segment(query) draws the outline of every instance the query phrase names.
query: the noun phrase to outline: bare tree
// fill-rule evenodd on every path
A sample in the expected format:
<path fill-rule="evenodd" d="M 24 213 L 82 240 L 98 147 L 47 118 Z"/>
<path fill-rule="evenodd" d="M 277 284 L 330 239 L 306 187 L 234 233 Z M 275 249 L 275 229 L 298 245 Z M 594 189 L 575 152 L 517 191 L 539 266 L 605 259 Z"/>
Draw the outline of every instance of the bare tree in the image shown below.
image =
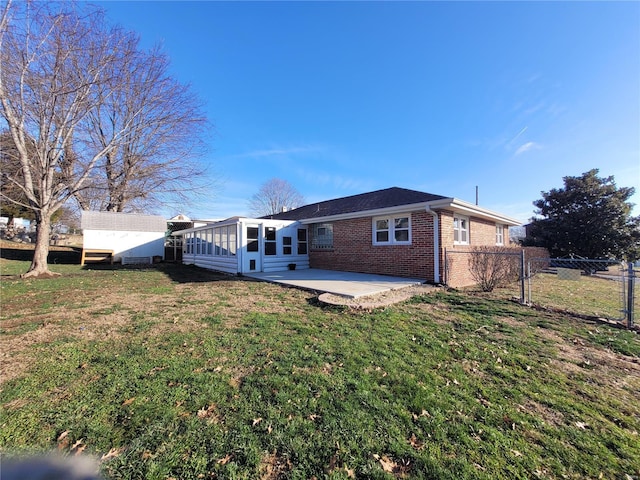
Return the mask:
<path fill-rule="evenodd" d="M 75 197 L 82 208 L 111 211 L 142 210 L 149 206 L 167 202 L 168 197 L 182 204 L 198 190 L 206 186 L 200 179 L 206 178 L 196 160 L 204 151 L 203 136 L 206 130 L 207 122 L 196 96 L 187 85 L 180 84 L 168 74 L 169 59 L 156 48 L 150 51 L 140 51 L 138 36 L 115 29 L 112 41 L 116 39 L 121 46 L 115 53 L 116 58 L 107 68 L 106 94 L 99 105 L 88 114 L 93 127 L 90 133 L 94 150 L 104 149 L 120 131 L 125 133 L 113 148 L 108 149 L 87 188 L 76 193 Z"/>
<path fill-rule="evenodd" d="M 109 141 L 99 148 L 94 147 L 88 134 L 92 127 L 90 114 L 108 94 L 104 88 L 108 67 L 114 59 L 114 45 L 103 26 L 103 14 L 99 11 L 80 13 L 68 4 L 57 4 L 34 2 L 18 2 L 14 4 L 9 0 L 0 14 L 0 116 L 8 128 L 16 148 L 20 165 L 19 175 L 3 181 L 9 181 L 22 192 L 29 208 L 33 211 L 37 225 L 36 243 L 32 263 L 25 277 L 53 275 L 47 264 L 52 215 L 71 197 L 85 186 L 96 164 L 120 141 L 125 129 L 115 131 Z"/>
<path fill-rule="evenodd" d="M 51 275 L 47 263 L 52 215 L 70 199 L 75 199 L 82 208 L 117 211 L 139 210 L 152 203 L 166 202 L 169 196 L 184 200 L 186 189 L 190 196 L 205 185 L 197 180 L 203 177 L 194 159 L 202 152 L 206 122 L 197 99 L 188 87 L 177 82 L 168 75 L 168 59 L 156 49 L 146 52 L 140 51 L 138 37 L 119 28 L 106 28 L 103 11 L 86 5 L 67 2 L 49 3 L 29 1 L 13 3 L 9 0 L 0 14 L 0 119 L 4 120 L 15 145 L 20 168 L 10 177 L 3 172 L 3 185 L 8 182 L 21 193 L 13 198 L 2 196 L 3 201 L 20 202 L 34 213 L 38 229 L 33 261 L 26 276 Z"/>
<path fill-rule="evenodd" d="M 249 207 L 252 214 L 256 216 L 263 216 L 276 214 L 286 210 L 303 206 L 305 202 L 304 198 L 288 181 L 276 178 L 272 178 L 263 184 L 258 192 L 252 196 L 249 202 Z"/>

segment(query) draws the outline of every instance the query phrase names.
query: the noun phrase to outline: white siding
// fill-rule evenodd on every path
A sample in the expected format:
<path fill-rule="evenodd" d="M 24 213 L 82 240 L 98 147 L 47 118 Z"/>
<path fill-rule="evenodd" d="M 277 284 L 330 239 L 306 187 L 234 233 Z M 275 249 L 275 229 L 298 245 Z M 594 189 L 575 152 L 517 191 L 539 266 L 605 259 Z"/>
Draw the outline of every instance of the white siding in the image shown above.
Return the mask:
<path fill-rule="evenodd" d="M 236 258 L 219 258 L 203 255 L 183 255 L 183 263 L 185 264 L 194 265 L 199 267 L 222 272 L 234 275 L 238 274 L 238 264 Z"/>
<path fill-rule="evenodd" d="M 258 253 L 246 252 L 246 225 L 257 226 L 262 230 L 260 236 L 260 248 L 256 263 L 260 271 L 271 272 L 287 270 L 290 264 L 296 264 L 296 269 L 309 269 L 309 254 L 297 255 L 297 234 L 298 228 L 305 228 L 297 222 L 276 220 L 239 218 L 234 222 L 225 221 L 199 228 L 193 228 L 182 232 L 183 238 L 183 263 L 232 274 L 243 273 L 243 261 L 247 259 L 247 255 L 258 255 Z M 210 242 L 207 231 L 232 226 L 236 227 L 236 255 L 221 254 L 216 254 L 216 237 L 213 238 L 213 248 L 210 254 L 208 248 L 196 247 L 200 242 L 195 237 L 204 238 L 205 244 Z M 276 228 L 276 255 L 265 255 L 264 227 L 272 227 Z M 291 237 L 290 254 L 284 254 L 283 240 L 284 236 Z M 193 238 L 190 244 L 188 238 Z"/>
<path fill-rule="evenodd" d="M 274 256 L 272 257 L 266 256 L 263 261 L 263 272 L 271 272 L 288 270 L 288 264 L 296 264 L 296 269 L 309 269 L 309 260 L 308 255 L 290 255 L 285 257 L 281 256 Z"/>
<path fill-rule="evenodd" d="M 162 256 L 164 259 L 164 245 L 165 237 L 164 232 L 146 232 L 124 231 L 90 230 L 83 231 L 83 248 L 88 249 L 108 249 L 114 251 L 114 260 L 119 261 L 124 257 L 139 257 Z"/>

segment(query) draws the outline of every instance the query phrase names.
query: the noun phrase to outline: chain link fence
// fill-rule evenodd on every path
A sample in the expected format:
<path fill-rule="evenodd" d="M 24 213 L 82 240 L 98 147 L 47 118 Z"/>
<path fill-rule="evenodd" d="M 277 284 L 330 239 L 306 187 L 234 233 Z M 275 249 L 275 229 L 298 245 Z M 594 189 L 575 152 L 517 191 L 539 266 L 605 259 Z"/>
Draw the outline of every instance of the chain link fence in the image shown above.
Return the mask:
<path fill-rule="evenodd" d="M 629 328 L 634 328 L 634 313 L 638 311 L 640 300 L 636 290 L 638 270 L 633 264 L 615 260 L 602 260 L 575 258 L 552 258 L 540 255 L 540 249 L 530 249 L 477 247 L 464 250 L 445 250 L 445 284 L 454 288 L 473 286 L 484 291 L 492 291 L 494 295 L 517 299 L 524 304 L 622 324 Z"/>
<path fill-rule="evenodd" d="M 637 272 L 634 265 L 617 260 L 582 259 L 574 258 L 532 258 L 527 261 L 525 303 L 596 318 L 623 323 L 630 328 L 634 326 L 634 313 L 638 308 L 639 299 L 635 289 Z"/>

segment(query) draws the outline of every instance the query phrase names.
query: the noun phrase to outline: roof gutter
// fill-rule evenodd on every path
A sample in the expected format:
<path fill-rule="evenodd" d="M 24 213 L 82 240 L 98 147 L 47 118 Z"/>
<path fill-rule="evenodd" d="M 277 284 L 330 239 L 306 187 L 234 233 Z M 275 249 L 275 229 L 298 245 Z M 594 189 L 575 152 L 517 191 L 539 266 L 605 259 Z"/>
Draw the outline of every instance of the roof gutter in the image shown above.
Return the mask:
<path fill-rule="evenodd" d="M 439 252 L 440 248 L 439 243 L 439 233 L 440 229 L 439 224 L 439 218 L 437 212 L 431 210 L 430 206 L 426 204 L 425 211 L 433 216 L 433 228 L 434 232 L 433 236 L 434 254 L 434 276 L 433 280 L 435 284 L 440 284 L 440 265 Z"/>
<path fill-rule="evenodd" d="M 516 226 L 522 224 L 517 220 L 506 216 L 483 208 L 455 198 L 446 199 L 430 202 L 428 206 L 432 209 L 444 209 L 484 219 L 509 226 Z"/>

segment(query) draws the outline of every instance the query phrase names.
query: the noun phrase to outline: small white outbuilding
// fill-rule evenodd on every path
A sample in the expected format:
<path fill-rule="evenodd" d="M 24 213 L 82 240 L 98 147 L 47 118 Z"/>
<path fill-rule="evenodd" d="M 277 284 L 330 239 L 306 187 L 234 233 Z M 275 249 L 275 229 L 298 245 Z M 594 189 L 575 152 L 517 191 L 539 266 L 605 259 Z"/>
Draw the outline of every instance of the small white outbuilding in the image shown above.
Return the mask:
<path fill-rule="evenodd" d="M 113 251 L 113 261 L 119 261 L 123 263 L 151 263 L 154 257 L 164 257 L 164 248 L 167 229 L 167 220 L 161 216 L 113 212 L 82 211 L 81 226 L 83 233 L 83 250 L 88 251 Z"/>

